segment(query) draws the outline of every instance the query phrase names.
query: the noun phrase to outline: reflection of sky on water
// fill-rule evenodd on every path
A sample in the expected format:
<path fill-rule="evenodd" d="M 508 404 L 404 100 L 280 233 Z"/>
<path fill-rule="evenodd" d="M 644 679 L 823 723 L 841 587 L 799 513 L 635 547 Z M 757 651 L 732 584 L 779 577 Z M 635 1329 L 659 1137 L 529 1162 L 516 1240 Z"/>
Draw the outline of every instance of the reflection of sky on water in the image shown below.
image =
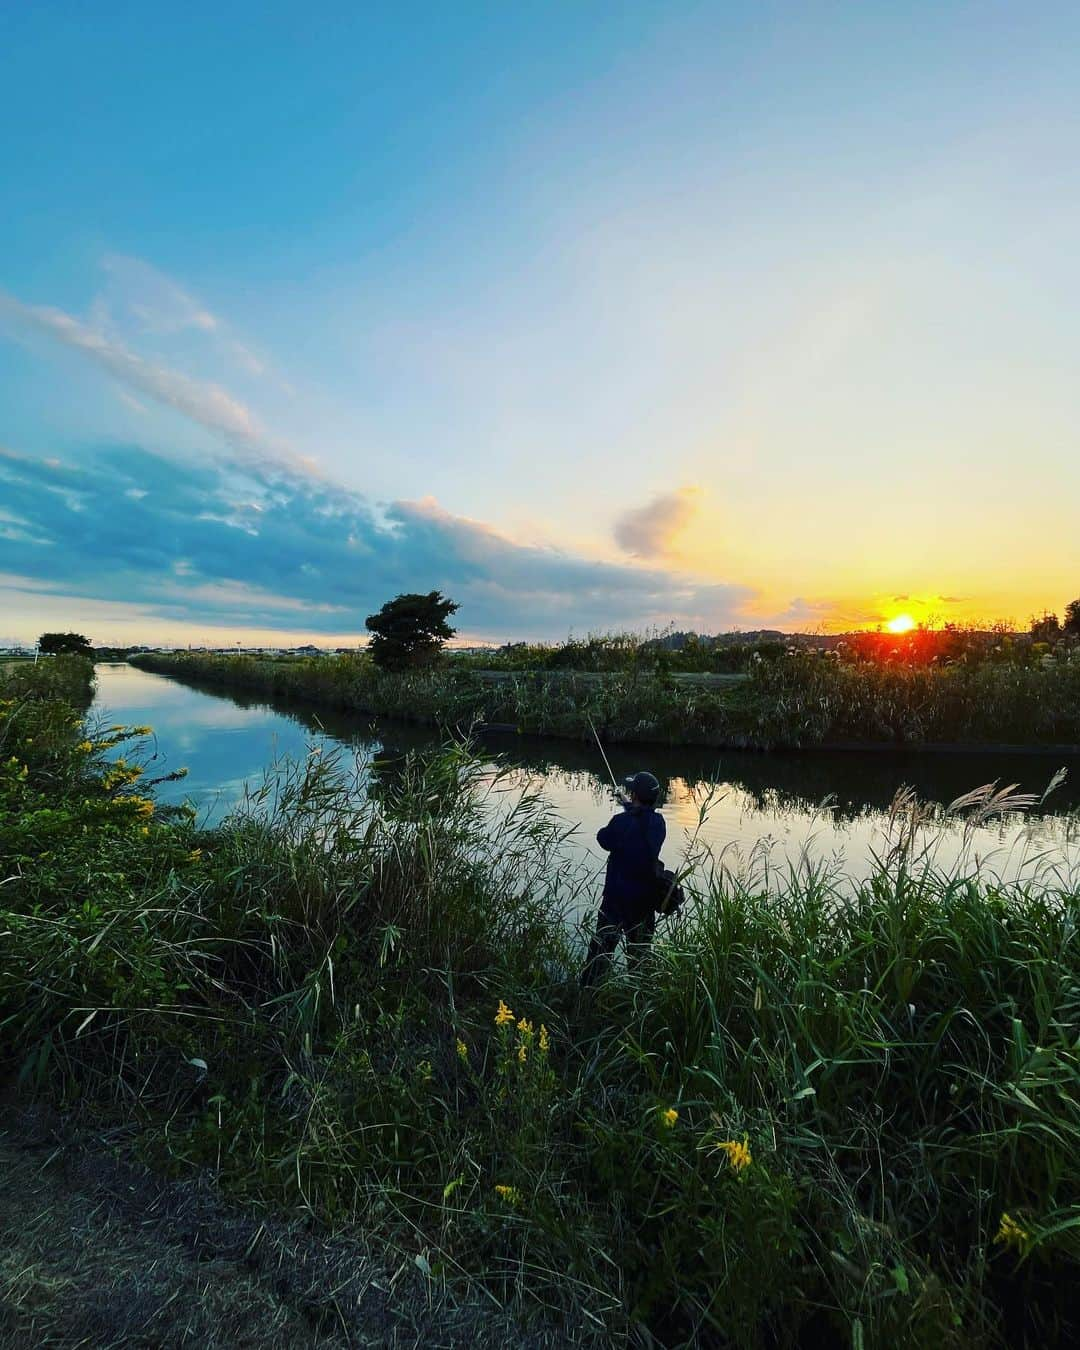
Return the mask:
<path fill-rule="evenodd" d="M 706 846 L 714 861 L 736 875 L 763 877 L 770 871 L 841 858 L 852 875 L 865 875 L 890 846 L 886 812 L 868 805 L 856 814 L 839 814 L 826 805 L 797 806 L 775 793 L 750 793 L 736 783 L 689 783 L 684 779 L 669 779 L 664 809 L 668 832 L 665 860 L 672 866 Z M 962 819 L 935 820 L 920 837 L 933 846 L 932 859 L 937 866 L 950 871 L 962 862 L 1006 879 L 1033 872 L 1044 866 L 1080 864 L 1080 830 L 1075 816 L 1009 814 L 966 832 Z M 613 810 L 611 794 L 578 774 L 522 772 L 521 779 L 542 790 L 562 817 L 580 821 L 582 838 L 589 842 Z"/>
<path fill-rule="evenodd" d="M 729 870 L 766 878 L 771 871 L 841 856 L 851 874 L 865 873 L 886 848 L 887 805 L 897 785 L 911 782 L 924 798 L 946 802 L 987 780 L 1020 781 L 1024 790 L 1041 792 L 1058 764 L 1039 757 L 953 756 L 762 755 L 616 746 L 609 751 L 616 774 L 628 773 L 647 762 L 666 785 L 667 863 L 673 866 L 690 846 L 705 847 Z M 186 765 L 188 777 L 157 789 L 162 802 L 193 801 L 205 821 L 217 820 L 242 798 L 246 786 L 256 788 L 277 759 L 302 759 L 314 744 L 345 751 L 362 770 L 374 755 L 395 755 L 433 741 L 428 730 L 289 705 L 276 709 L 249 697 L 203 692 L 128 666 L 99 666 L 97 704 L 106 720 L 154 726 L 156 755 L 147 772 L 151 777 Z M 1080 854 L 1077 783 L 1071 780 L 1032 815 L 1009 815 L 967 832 L 957 819 L 932 826 L 936 865 L 982 867 L 1004 878 L 1055 865 L 1073 866 Z M 491 747 L 518 767 L 511 781 L 541 789 L 563 820 L 579 824 L 573 843 L 598 870 L 604 857 L 592 840 L 615 808 L 596 749 L 572 743 L 501 737 Z"/>

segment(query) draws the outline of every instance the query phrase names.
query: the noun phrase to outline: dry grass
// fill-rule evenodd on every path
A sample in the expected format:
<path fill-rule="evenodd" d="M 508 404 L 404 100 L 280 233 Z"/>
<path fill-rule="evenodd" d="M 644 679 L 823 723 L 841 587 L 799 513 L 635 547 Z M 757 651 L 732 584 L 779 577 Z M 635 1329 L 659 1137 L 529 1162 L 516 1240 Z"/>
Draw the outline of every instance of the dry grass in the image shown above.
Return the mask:
<path fill-rule="evenodd" d="M 225 1203 L 207 1180 L 167 1181 L 105 1150 L 103 1141 L 62 1135 L 54 1120 L 9 1108 L 0 1114 L 0 1168 L 4 1177 L 4 1202 L 0 1212 L 0 1346 L 18 1348 L 196 1347 L 200 1350 L 284 1350 L 288 1347 L 443 1346 L 546 1346 L 566 1343 L 566 1331 L 526 1330 L 487 1302 L 456 1300 L 446 1286 L 425 1275 L 412 1256 L 404 1252 L 396 1265 L 374 1257 L 359 1238 L 320 1239 L 302 1227 Z"/>

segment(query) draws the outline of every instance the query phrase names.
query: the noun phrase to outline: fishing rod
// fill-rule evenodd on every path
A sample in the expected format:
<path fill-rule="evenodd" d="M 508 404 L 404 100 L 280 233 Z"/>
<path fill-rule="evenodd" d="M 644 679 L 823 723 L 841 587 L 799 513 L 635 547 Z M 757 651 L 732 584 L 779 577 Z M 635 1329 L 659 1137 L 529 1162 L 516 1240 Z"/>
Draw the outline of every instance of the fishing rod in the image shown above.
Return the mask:
<path fill-rule="evenodd" d="M 587 720 L 594 736 L 596 743 L 608 772 L 611 779 L 613 788 L 617 796 L 621 796 L 621 791 L 620 786 L 617 781 L 597 731 L 591 717 L 587 715 Z"/>

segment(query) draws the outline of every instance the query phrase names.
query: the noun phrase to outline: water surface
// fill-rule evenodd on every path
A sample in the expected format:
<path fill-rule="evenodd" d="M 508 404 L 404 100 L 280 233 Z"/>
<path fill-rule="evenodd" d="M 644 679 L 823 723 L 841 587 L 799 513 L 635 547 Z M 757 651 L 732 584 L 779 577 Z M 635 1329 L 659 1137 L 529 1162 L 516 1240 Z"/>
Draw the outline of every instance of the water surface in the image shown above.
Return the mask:
<path fill-rule="evenodd" d="M 849 875 L 864 875 L 890 842 L 888 808 L 899 785 L 911 785 L 923 799 L 946 804 L 971 788 L 995 779 L 1041 795 L 1062 761 L 1038 755 L 706 751 L 702 749 L 613 745 L 606 748 L 617 776 L 648 767 L 662 781 L 669 842 L 664 859 L 673 866 L 693 836 L 729 868 L 762 876 L 796 865 L 842 859 Z M 126 665 L 98 665 L 94 711 L 107 721 L 152 726 L 155 775 L 186 766 L 187 777 L 156 789 L 162 802 L 191 801 L 207 824 L 218 821 L 284 759 L 302 759 L 314 746 L 341 754 L 365 776 L 372 762 L 437 743 L 430 729 L 230 692 L 197 688 Z M 1027 815 L 1011 814 L 966 831 L 959 820 L 934 828 L 936 859 L 941 866 L 971 865 L 1007 878 L 1072 868 L 1080 859 L 1080 763 L 1073 762 L 1067 781 Z M 600 868 L 603 856 L 592 839 L 614 808 L 604 764 L 595 747 L 561 740 L 503 735 L 484 738 L 483 752 L 515 767 L 514 782 L 539 788 L 565 821 L 580 826 L 572 844 L 583 860 Z"/>

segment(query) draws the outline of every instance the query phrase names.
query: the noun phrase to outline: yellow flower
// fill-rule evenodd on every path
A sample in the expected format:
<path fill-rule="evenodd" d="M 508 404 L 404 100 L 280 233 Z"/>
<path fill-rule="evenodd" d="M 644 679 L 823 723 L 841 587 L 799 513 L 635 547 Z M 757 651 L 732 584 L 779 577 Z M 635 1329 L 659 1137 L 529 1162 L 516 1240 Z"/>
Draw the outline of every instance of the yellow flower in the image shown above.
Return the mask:
<path fill-rule="evenodd" d="M 1000 1243 L 1007 1247 L 1022 1247 L 1030 1238 L 1029 1232 L 1024 1228 L 1006 1212 L 1002 1214 L 998 1231 L 994 1239 L 994 1243 Z"/>
<path fill-rule="evenodd" d="M 673 1128 L 677 1121 L 679 1116 L 678 1110 L 674 1108 L 669 1108 L 662 1113 L 661 1119 L 665 1127 L 669 1129 Z"/>
<path fill-rule="evenodd" d="M 494 1020 L 497 1026 L 503 1026 L 514 1021 L 514 1015 L 511 1009 L 508 1008 L 504 1001 L 500 998 L 497 1012 Z"/>
<path fill-rule="evenodd" d="M 468 1048 L 465 1042 L 459 1037 L 456 1041 L 456 1052 L 459 1058 L 463 1063 L 467 1063 L 468 1059 Z"/>
<path fill-rule="evenodd" d="M 549 1035 L 545 1025 L 541 1023 L 539 1039 L 539 1048 L 542 1054 L 547 1054 L 549 1049 Z"/>
<path fill-rule="evenodd" d="M 82 740 L 75 748 L 77 752 L 84 753 L 88 753 L 93 749 L 91 742 L 88 740 Z"/>
<path fill-rule="evenodd" d="M 202 854 L 201 848 L 196 848 L 187 853 L 187 862 L 196 863 L 201 860 Z"/>
<path fill-rule="evenodd" d="M 530 1035 L 533 1033 L 533 1024 L 527 1021 L 523 1018 L 517 1022 L 517 1031 Z"/>
<path fill-rule="evenodd" d="M 519 1045 L 517 1053 L 517 1057 L 520 1063 L 525 1064 L 527 1057 L 527 1052 L 526 1045 L 524 1042 Z"/>
<path fill-rule="evenodd" d="M 140 828 L 140 834 L 145 836 L 149 834 L 149 828 L 145 825 Z"/>
<path fill-rule="evenodd" d="M 744 1136 L 744 1141 L 731 1140 L 718 1142 L 714 1151 L 725 1153 L 732 1168 L 737 1172 L 750 1165 L 752 1161 L 752 1156 L 748 1146 L 748 1137 Z"/>
<path fill-rule="evenodd" d="M 497 1184 L 494 1188 L 497 1195 L 509 1204 L 517 1207 L 521 1202 L 521 1196 L 519 1191 L 515 1187 L 507 1185 Z"/>

